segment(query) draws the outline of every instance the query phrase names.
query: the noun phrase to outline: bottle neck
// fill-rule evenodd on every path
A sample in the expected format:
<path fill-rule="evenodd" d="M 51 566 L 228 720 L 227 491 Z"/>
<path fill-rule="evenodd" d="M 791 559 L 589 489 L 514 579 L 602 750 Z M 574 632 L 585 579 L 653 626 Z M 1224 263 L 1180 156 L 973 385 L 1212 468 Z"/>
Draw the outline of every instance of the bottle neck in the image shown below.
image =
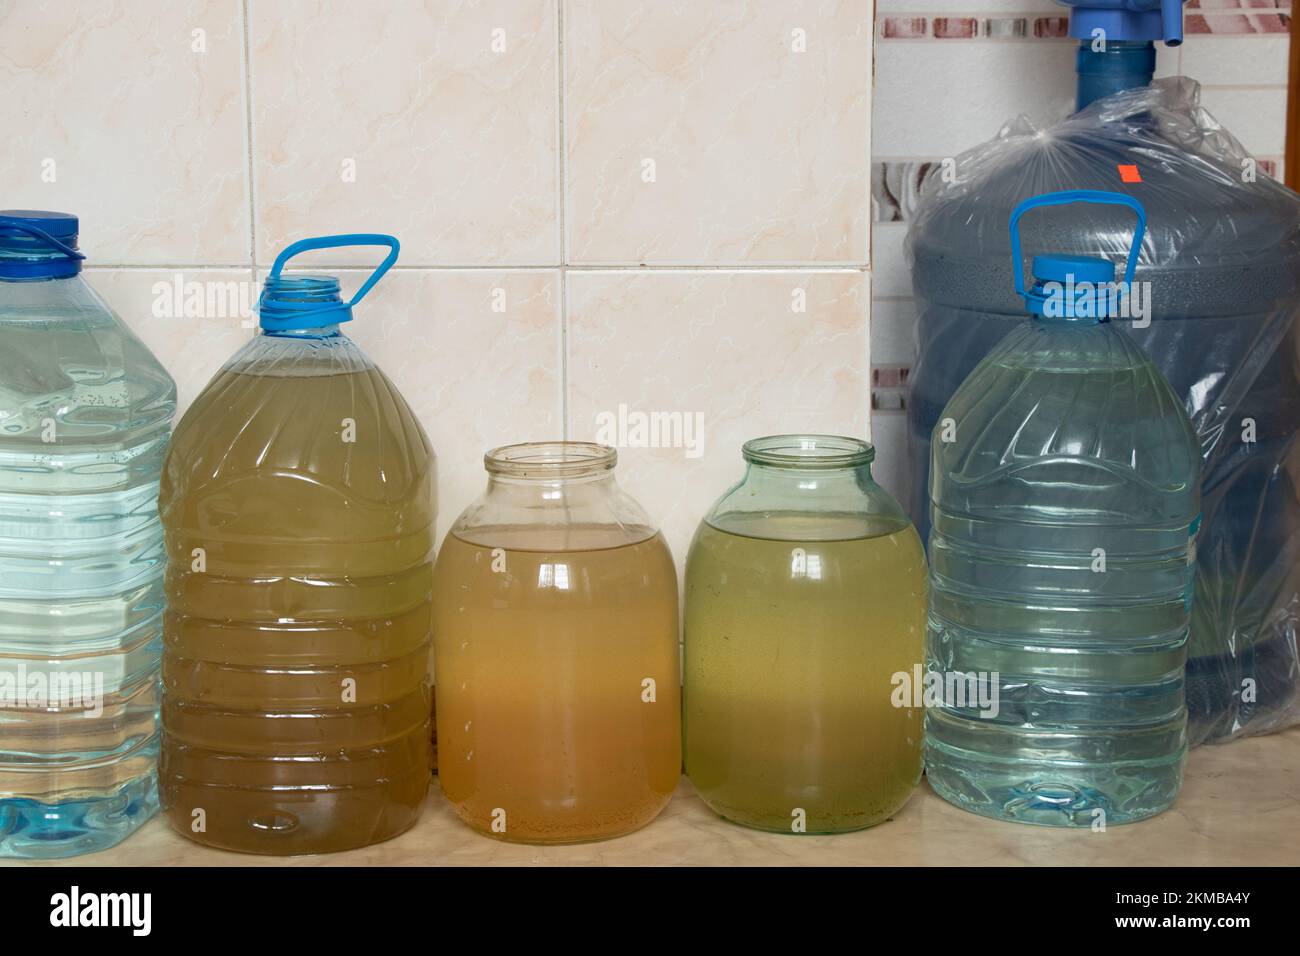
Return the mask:
<path fill-rule="evenodd" d="M 748 537 L 787 541 L 822 541 L 859 539 L 893 533 L 910 524 L 896 502 L 873 479 L 869 461 L 861 460 L 825 467 L 749 461 L 741 482 L 734 486 L 714 505 L 705 520 L 714 529 Z"/>
<path fill-rule="evenodd" d="M 31 275 L 25 276 L 0 274 L 0 284 L 27 285 L 45 283 L 56 283 L 79 278 L 79 273 L 64 275 Z"/>
<path fill-rule="evenodd" d="M 42 248 L 14 249 L 10 247 L 0 246 L 0 282 L 43 282 L 75 278 L 80 274 L 82 265 L 81 260 L 72 258 L 62 253 L 45 253 Z"/>
<path fill-rule="evenodd" d="M 838 501 L 840 506 L 867 493 L 867 489 L 875 487 L 870 469 L 875 453 L 872 445 L 859 439 L 837 435 L 787 434 L 752 439 L 743 445 L 742 454 L 746 464 L 745 474 L 737 490 L 744 490 L 734 505 L 742 510 L 749 510 L 750 505 L 777 510 L 818 510 L 825 502 Z"/>
<path fill-rule="evenodd" d="M 341 335 L 340 326 L 335 324 L 315 328 L 297 329 L 281 329 L 275 330 L 262 328 L 261 335 L 280 338 L 315 339 L 327 338 Z"/>
<path fill-rule="evenodd" d="M 458 538 L 481 545 L 539 551 L 594 550 L 633 544 L 654 537 L 656 527 L 637 504 L 619 487 L 613 470 L 618 456 L 613 448 L 590 443 L 561 441 L 518 444 L 491 450 L 483 457 L 489 480 L 484 494 L 463 512 L 451 530 Z"/>
<path fill-rule="evenodd" d="M 1156 56 L 1154 43 L 1149 41 L 1109 41 L 1098 51 L 1091 40 L 1081 40 L 1076 56 L 1077 87 L 1076 98 L 1076 110 L 1082 110 L 1095 101 L 1124 90 L 1149 86 L 1154 75 Z"/>
<path fill-rule="evenodd" d="M 618 456 L 615 449 L 590 443 L 557 441 L 515 444 L 491 450 L 483 457 L 489 480 L 484 498 L 491 506 L 519 510 L 520 514 L 539 516 L 599 510 L 601 501 L 619 496 L 614 469 Z"/>
<path fill-rule="evenodd" d="M 577 476 L 531 476 L 524 478 L 498 474 L 488 474 L 487 494 L 506 495 L 517 497 L 535 496 L 543 500 L 557 500 L 567 495 L 600 493 L 616 485 L 613 471 L 606 471 L 601 473 Z"/>
<path fill-rule="evenodd" d="M 756 488 L 778 490 L 786 494 L 819 494 L 831 490 L 859 487 L 867 483 L 873 483 L 870 461 L 852 466 L 823 468 L 800 466 L 794 467 L 748 462 L 742 483 Z"/>
<path fill-rule="evenodd" d="M 0 279 L 0 307 L 6 323 L 18 321 L 51 322 L 86 316 L 87 311 L 104 312 L 104 307 L 81 274 L 59 278 L 46 278 Z"/>

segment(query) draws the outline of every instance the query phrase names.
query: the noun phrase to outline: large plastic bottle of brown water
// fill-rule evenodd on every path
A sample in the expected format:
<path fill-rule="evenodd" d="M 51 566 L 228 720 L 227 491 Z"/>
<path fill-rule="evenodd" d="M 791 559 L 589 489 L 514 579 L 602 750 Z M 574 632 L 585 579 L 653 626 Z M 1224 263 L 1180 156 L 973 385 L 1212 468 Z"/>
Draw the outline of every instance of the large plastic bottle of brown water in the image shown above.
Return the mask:
<path fill-rule="evenodd" d="M 417 818 L 429 784 L 432 756 L 429 670 L 435 457 L 419 422 L 391 382 L 338 327 L 396 258 L 398 245 L 392 237 L 367 235 L 306 240 L 284 249 L 268 277 L 259 305 L 261 333 L 226 363 L 182 419 L 164 470 L 160 502 L 168 550 L 161 783 L 163 809 L 180 832 L 201 843 L 240 851 L 277 854 L 327 852 L 379 842 L 406 830 Z M 387 244 L 392 252 L 349 303 L 342 301 L 335 276 L 280 274 L 286 260 L 304 250 L 358 244 Z"/>

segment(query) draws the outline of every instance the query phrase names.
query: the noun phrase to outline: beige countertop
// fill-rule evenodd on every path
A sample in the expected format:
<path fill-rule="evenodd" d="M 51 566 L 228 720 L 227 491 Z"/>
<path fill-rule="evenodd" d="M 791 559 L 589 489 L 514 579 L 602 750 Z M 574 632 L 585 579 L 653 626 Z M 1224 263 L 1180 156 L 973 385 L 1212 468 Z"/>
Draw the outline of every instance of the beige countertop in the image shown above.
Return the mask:
<path fill-rule="evenodd" d="M 685 778 L 661 817 L 639 832 L 608 842 L 558 847 L 535 847 L 507 844 L 477 835 L 459 822 L 435 785 L 422 818 L 412 830 L 383 844 L 332 855 L 282 858 L 240 855 L 201 847 L 177 835 L 162 818 L 155 818 L 123 844 L 107 851 L 53 864 L 144 866 L 209 866 L 553 865 L 978 865 L 1001 864 L 1082 865 L 1300 865 L 1300 727 L 1281 734 L 1196 749 L 1191 754 L 1183 791 L 1173 809 L 1147 821 L 1097 832 L 1061 830 L 996 822 L 960 811 L 935 796 L 924 783 L 896 818 L 870 830 L 835 836 L 800 836 L 763 833 L 726 823 L 707 810 Z"/>

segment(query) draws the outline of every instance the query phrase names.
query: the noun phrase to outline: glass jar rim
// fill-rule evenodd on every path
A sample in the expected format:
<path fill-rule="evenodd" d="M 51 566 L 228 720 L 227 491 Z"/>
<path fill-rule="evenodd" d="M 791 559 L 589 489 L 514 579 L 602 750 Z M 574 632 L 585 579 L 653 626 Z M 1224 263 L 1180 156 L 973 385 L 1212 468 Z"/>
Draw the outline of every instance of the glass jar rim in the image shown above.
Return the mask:
<path fill-rule="evenodd" d="M 742 453 L 747 462 L 771 467 L 803 469 L 830 469 L 859 467 L 871 463 L 875 456 L 874 446 L 863 440 L 850 437 L 826 434 L 781 434 L 751 439 L 743 444 Z"/>
<path fill-rule="evenodd" d="M 612 470 L 617 462 L 617 451 L 612 447 L 592 442 L 570 441 L 542 441 L 519 443 L 497 447 L 487 452 L 484 457 L 484 466 L 490 475 L 516 479 L 544 481 L 594 476 Z"/>

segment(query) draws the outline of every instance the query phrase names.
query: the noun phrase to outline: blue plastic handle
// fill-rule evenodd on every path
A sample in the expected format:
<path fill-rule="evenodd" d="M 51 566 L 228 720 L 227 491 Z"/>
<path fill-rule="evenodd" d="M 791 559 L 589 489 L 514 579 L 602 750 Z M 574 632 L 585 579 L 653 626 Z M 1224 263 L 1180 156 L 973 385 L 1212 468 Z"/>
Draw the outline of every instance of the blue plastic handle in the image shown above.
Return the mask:
<path fill-rule="evenodd" d="M 70 260 L 84 260 L 86 256 L 40 229 L 7 217 L 0 217 L 0 230 L 10 230 L 27 234 L 44 242 L 53 248 L 65 254 Z"/>
<path fill-rule="evenodd" d="M 352 246 L 385 246 L 391 251 L 343 308 L 349 310 L 357 304 L 395 263 L 400 252 L 400 244 L 397 238 L 387 234 L 345 234 L 341 235 L 310 238 L 294 242 L 281 251 L 275 260 L 267 280 L 268 284 L 278 279 L 286 263 L 295 256 L 307 251 Z M 309 307 L 298 306 L 296 311 L 303 312 L 340 310 L 338 303 L 320 303 Z"/>
<path fill-rule="evenodd" d="M 1013 210 L 1010 219 L 1011 248 L 1016 292 L 1023 297 L 1026 293 L 1023 260 L 1018 229 L 1019 219 L 1027 212 L 1035 208 L 1062 205 L 1080 202 L 1127 206 L 1136 213 L 1137 222 L 1124 273 L 1124 284 L 1129 285 L 1133 280 L 1146 228 L 1146 214 L 1143 206 L 1133 197 L 1120 193 L 1097 190 L 1070 190 L 1039 195 L 1023 201 Z"/>

